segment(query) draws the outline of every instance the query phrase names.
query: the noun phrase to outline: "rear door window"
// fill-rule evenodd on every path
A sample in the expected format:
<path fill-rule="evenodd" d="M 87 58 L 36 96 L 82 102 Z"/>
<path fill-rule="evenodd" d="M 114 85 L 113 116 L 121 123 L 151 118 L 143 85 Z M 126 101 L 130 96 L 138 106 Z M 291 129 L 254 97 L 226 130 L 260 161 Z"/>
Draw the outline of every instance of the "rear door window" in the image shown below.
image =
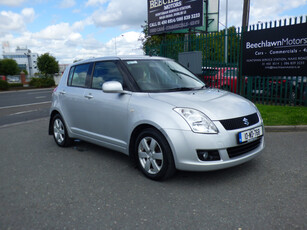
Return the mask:
<path fill-rule="evenodd" d="M 70 72 L 69 79 L 70 83 L 69 81 L 68 85 L 78 87 L 86 87 L 86 81 L 87 75 L 90 65 L 91 64 L 84 64 L 76 66 L 75 67 L 73 73 Z"/>

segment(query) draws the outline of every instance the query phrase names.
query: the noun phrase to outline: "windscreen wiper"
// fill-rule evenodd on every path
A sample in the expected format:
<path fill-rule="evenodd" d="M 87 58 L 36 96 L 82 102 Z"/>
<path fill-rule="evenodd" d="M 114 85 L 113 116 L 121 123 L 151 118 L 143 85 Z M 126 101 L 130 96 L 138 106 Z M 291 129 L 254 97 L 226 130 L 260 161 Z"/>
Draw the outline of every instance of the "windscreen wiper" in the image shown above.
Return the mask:
<path fill-rule="evenodd" d="M 203 87 L 197 88 L 199 90 L 207 88 L 207 86 L 205 85 L 201 86 Z"/>
<path fill-rule="evenodd" d="M 176 88 L 172 88 L 168 90 L 170 91 L 189 91 L 194 90 L 197 88 L 185 87 L 180 87 Z"/>
<path fill-rule="evenodd" d="M 190 75 L 180 71 L 170 68 L 170 69 L 172 72 L 182 74 L 191 78 L 192 78 Z"/>

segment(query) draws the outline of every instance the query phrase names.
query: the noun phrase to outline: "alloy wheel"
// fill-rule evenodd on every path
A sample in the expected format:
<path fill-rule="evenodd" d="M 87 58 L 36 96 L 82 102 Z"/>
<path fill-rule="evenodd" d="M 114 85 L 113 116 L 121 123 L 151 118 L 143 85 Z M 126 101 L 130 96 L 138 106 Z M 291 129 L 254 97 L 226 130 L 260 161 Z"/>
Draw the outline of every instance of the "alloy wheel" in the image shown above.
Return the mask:
<path fill-rule="evenodd" d="M 63 122 L 58 118 L 54 120 L 54 134 L 55 140 L 56 140 L 58 144 L 62 144 L 65 139 L 65 128 Z"/>
<path fill-rule="evenodd" d="M 161 146 L 159 144 L 154 138 L 150 137 L 145 137 L 139 142 L 138 149 L 138 155 L 140 163 L 143 169 L 149 174 L 150 174 L 154 175 L 159 173 L 163 165 L 163 154 Z"/>

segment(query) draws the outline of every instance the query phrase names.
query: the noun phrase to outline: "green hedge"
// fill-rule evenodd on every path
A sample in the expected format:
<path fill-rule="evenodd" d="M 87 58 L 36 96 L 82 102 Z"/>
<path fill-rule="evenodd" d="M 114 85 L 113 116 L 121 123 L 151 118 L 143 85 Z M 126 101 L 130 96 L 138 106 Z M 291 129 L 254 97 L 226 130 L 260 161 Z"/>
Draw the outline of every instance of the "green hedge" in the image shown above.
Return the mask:
<path fill-rule="evenodd" d="M 22 88 L 23 86 L 23 84 L 21 83 L 9 83 L 9 88 Z"/>
<path fill-rule="evenodd" d="M 0 90 L 8 90 L 9 89 L 9 85 L 6 81 L 2 80 L 0 80 Z"/>
<path fill-rule="evenodd" d="M 42 88 L 55 86 L 55 82 L 52 77 L 44 77 L 40 78 L 32 78 L 30 82 L 29 83 L 30 86 L 38 88 Z"/>

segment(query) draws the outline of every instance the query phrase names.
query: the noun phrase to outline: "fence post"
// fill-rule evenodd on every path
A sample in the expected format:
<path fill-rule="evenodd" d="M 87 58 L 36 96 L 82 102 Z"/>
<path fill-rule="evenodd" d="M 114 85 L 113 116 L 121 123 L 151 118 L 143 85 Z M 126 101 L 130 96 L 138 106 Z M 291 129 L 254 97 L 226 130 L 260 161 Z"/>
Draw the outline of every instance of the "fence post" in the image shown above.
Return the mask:
<path fill-rule="evenodd" d="M 247 27 L 242 27 L 241 30 L 241 35 L 240 48 L 239 65 L 238 78 L 238 82 L 239 86 L 238 84 L 239 93 L 240 95 L 244 95 L 243 88 L 244 85 L 242 81 L 243 81 L 242 74 L 242 68 L 243 58 L 242 60 L 243 52 L 243 39 L 245 31 L 247 31 Z"/>

